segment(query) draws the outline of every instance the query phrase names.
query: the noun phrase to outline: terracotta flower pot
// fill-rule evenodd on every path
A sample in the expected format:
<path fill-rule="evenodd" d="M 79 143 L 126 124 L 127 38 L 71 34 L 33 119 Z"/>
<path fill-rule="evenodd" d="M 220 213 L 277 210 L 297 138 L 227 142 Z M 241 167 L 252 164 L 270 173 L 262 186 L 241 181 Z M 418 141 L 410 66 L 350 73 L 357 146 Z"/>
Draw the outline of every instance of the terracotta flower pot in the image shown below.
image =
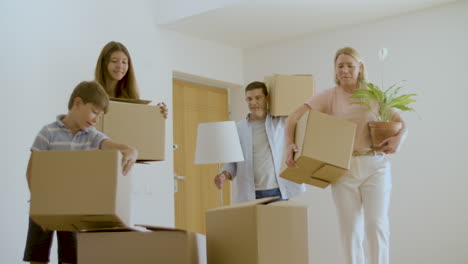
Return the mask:
<path fill-rule="evenodd" d="M 380 150 L 382 147 L 377 146 L 385 139 L 394 136 L 398 133 L 402 126 L 402 122 L 369 122 L 368 126 L 369 126 L 371 138 L 372 138 L 372 145 L 373 143 L 372 149 L 376 150 Z"/>

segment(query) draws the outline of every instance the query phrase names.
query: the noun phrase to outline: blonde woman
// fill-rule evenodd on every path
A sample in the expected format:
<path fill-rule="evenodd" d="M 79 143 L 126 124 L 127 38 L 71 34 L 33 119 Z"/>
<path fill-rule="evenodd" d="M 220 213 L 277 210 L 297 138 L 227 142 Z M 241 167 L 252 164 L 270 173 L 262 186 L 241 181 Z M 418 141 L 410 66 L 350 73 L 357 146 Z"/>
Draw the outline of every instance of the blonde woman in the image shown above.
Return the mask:
<path fill-rule="evenodd" d="M 347 46 L 337 51 L 334 59 L 335 87 L 325 90 L 309 99 L 306 103 L 295 110 L 288 118 L 286 128 L 286 162 L 289 167 L 297 167 L 293 157 L 298 148 L 294 143 L 294 132 L 297 122 L 302 115 L 311 109 L 351 121 L 357 124 L 353 155 L 349 172 L 338 181 L 332 185 L 332 191 L 341 230 L 341 237 L 345 251 L 346 263 L 353 264 L 389 264 L 389 237 L 390 233 L 388 215 L 392 185 L 391 180 L 391 166 L 385 155 L 397 152 L 407 133 L 406 126 L 398 113 L 394 112 L 393 119 L 403 123 L 402 128 L 396 136 L 389 138 L 382 143 L 383 148 L 378 152 L 371 150 L 371 139 L 367 125 L 368 121 L 376 121 L 371 111 L 361 105 L 352 104 L 351 94 L 358 88 L 363 87 L 363 83 L 366 79 L 366 69 L 363 61 L 357 51 Z M 368 258 L 364 255 L 363 243 L 367 239 L 368 249 Z"/>

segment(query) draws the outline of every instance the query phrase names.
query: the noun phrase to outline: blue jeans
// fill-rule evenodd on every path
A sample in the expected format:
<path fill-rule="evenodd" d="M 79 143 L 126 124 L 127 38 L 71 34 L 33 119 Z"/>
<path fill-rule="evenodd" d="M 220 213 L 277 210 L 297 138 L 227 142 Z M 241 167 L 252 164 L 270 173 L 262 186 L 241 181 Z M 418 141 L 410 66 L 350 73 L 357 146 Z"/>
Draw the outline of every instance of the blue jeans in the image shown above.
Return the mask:
<path fill-rule="evenodd" d="M 283 199 L 279 188 L 274 188 L 276 189 L 260 190 L 256 190 L 255 193 L 256 195 L 256 199 L 264 198 L 269 197 L 273 197 L 277 196 L 280 197 L 278 201 L 284 200 L 288 200 L 287 199 Z"/>

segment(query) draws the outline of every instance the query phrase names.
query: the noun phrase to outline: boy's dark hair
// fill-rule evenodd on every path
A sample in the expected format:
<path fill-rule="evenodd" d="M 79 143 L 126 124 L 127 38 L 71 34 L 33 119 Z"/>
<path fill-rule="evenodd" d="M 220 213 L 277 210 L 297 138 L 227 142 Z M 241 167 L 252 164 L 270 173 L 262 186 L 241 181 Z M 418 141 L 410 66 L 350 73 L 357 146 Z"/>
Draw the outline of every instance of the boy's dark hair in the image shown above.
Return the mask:
<path fill-rule="evenodd" d="M 257 89 L 262 89 L 264 95 L 267 96 L 268 96 L 268 91 L 266 86 L 265 83 L 257 81 L 254 81 L 247 85 L 245 89 L 245 92 Z"/>
<path fill-rule="evenodd" d="M 77 97 L 81 98 L 84 104 L 91 103 L 106 113 L 108 109 L 109 103 L 109 98 L 103 87 L 99 83 L 95 81 L 83 81 L 76 86 L 73 91 L 70 97 L 68 105 L 69 110 L 72 108 L 74 99 Z"/>

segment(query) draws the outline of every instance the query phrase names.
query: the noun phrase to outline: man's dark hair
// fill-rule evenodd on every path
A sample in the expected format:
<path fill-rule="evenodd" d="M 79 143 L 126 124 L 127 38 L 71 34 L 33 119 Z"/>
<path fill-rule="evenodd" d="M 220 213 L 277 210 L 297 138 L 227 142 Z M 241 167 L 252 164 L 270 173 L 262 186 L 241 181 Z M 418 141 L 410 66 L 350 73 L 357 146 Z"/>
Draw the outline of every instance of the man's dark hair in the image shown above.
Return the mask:
<path fill-rule="evenodd" d="M 262 89 L 264 95 L 266 96 L 268 95 L 268 91 L 266 86 L 265 83 L 257 81 L 255 81 L 248 84 L 245 89 L 245 92 L 257 89 Z"/>

